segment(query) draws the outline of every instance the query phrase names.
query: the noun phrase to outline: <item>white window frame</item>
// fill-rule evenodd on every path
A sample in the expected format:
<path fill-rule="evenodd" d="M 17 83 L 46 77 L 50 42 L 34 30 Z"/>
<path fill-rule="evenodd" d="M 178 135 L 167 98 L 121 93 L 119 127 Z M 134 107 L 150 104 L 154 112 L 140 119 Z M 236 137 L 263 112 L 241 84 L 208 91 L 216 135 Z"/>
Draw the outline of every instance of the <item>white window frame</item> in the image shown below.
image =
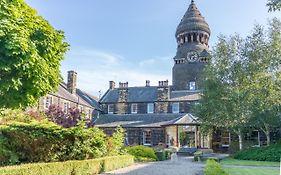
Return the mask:
<path fill-rule="evenodd" d="M 190 81 L 189 84 L 189 90 L 196 90 L 196 82 L 194 81 Z"/>
<path fill-rule="evenodd" d="M 44 106 L 45 109 L 49 109 L 49 108 L 52 104 L 53 99 L 52 96 L 46 96 Z"/>
<path fill-rule="evenodd" d="M 154 103 L 148 103 L 147 106 L 147 113 L 154 113 Z"/>
<path fill-rule="evenodd" d="M 131 105 L 131 113 L 133 114 L 137 114 L 138 112 L 138 104 L 135 103 Z"/>
<path fill-rule="evenodd" d="M 114 104 L 108 104 L 108 114 L 114 114 Z M 113 109 L 113 111 L 109 110 L 112 109 Z"/>
<path fill-rule="evenodd" d="M 80 105 L 79 108 L 80 113 L 82 113 L 84 111 L 84 107 Z"/>
<path fill-rule="evenodd" d="M 180 106 L 179 102 L 174 102 L 176 103 L 172 103 L 172 113 L 179 113 L 180 109 L 179 110 Z"/>
<path fill-rule="evenodd" d="M 143 133 L 143 145 L 146 146 L 151 146 L 152 144 L 152 131 L 150 130 L 144 130 Z M 147 137 L 149 133 L 150 139 L 149 137 L 150 142 L 146 142 L 148 141 Z"/>

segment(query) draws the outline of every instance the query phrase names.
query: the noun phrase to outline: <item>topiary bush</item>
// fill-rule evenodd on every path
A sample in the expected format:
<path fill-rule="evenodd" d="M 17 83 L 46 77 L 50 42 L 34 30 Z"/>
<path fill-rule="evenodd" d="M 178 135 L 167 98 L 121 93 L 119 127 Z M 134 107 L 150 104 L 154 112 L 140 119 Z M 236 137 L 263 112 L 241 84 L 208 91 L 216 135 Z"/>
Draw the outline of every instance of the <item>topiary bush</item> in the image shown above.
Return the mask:
<path fill-rule="evenodd" d="M 221 165 L 214 160 L 207 160 L 207 161 L 204 171 L 205 175 L 229 175 L 222 169 Z"/>
<path fill-rule="evenodd" d="M 281 149 L 281 143 L 279 143 L 267 147 L 255 148 L 251 148 L 243 150 L 235 154 L 234 157 L 235 159 L 246 160 L 263 161 L 267 161 L 278 162 L 280 161 Z"/>
<path fill-rule="evenodd" d="M 128 146 L 127 151 L 130 155 L 134 156 L 135 160 L 138 161 L 156 161 L 157 159 L 157 157 L 153 149 L 152 148 L 140 145 L 141 146 L 137 146 L 129 147 Z"/>

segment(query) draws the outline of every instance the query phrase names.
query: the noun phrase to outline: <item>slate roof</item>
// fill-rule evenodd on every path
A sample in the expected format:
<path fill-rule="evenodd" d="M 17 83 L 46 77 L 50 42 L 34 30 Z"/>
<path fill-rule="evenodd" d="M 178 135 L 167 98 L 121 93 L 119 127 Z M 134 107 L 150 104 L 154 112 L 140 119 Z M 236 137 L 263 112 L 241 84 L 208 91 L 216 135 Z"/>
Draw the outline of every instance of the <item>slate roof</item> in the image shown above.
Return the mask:
<path fill-rule="evenodd" d="M 128 103 L 141 102 L 152 102 L 157 101 L 157 87 L 129 87 L 128 90 Z M 118 102 L 119 94 L 120 90 L 123 90 L 119 88 L 115 88 L 117 89 L 109 90 L 108 90 L 106 94 L 101 98 L 100 102 L 103 103 L 114 103 Z"/>
<path fill-rule="evenodd" d="M 187 11 L 181 21 L 177 28 L 176 35 L 180 34 L 184 32 L 194 31 L 198 31 L 198 30 L 207 32 L 210 35 L 211 32 L 209 26 L 202 15 L 201 14 L 201 13 L 196 6 L 193 0 L 192 0 L 190 5 Z"/>
<path fill-rule="evenodd" d="M 152 128 L 165 126 L 170 125 L 192 124 L 196 124 L 196 122 L 194 118 L 193 119 L 193 115 L 191 119 L 191 114 L 128 114 L 124 115 L 112 114 L 108 114 L 104 115 L 101 115 L 95 122 L 95 126 L 101 128 L 114 128 L 118 126 L 121 126 L 125 128 Z"/>
<path fill-rule="evenodd" d="M 200 99 L 200 92 L 202 91 L 190 91 L 186 90 L 184 91 L 171 91 L 170 97 L 170 101 L 196 101 Z"/>
<path fill-rule="evenodd" d="M 81 105 L 93 108 L 96 108 L 95 104 L 96 105 L 98 105 L 98 102 L 93 99 L 89 97 L 88 98 L 90 99 L 86 100 L 86 93 L 85 93 L 79 89 L 77 89 L 77 93 L 76 94 L 72 94 L 68 91 L 65 83 L 60 83 L 59 87 L 57 92 L 51 93 L 50 94 L 64 99 L 75 103 L 81 104 Z"/>

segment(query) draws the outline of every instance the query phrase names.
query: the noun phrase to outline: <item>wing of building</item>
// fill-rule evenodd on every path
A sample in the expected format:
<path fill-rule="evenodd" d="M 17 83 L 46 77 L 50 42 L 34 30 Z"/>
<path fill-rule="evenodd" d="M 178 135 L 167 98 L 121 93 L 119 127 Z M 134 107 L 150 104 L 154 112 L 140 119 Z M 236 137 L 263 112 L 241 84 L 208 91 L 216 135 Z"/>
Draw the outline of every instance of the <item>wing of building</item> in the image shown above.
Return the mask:
<path fill-rule="evenodd" d="M 192 0 L 186 12 L 176 30 L 176 36 L 177 49 L 176 56 L 173 58 L 174 62 L 172 74 L 173 81 L 171 86 L 168 81 L 159 81 L 158 86 L 150 86 L 150 81 L 146 80 L 144 87 L 129 87 L 128 82 L 120 83 L 117 88 L 114 81 L 109 81 L 109 89 L 99 101 L 103 112 L 95 121 L 96 126 L 103 129 L 108 134 L 112 134 L 115 128 L 120 126 L 126 129 L 126 136 L 127 144 L 132 145 L 138 144 L 155 146 L 162 143 L 170 146 L 196 148 L 210 148 L 208 138 L 201 133 L 198 121 L 192 114 L 191 107 L 197 103 L 200 98 L 203 78 L 203 67 L 207 64 L 209 55 L 209 47 L 208 42 L 211 34 L 209 26 Z"/>
<path fill-rule="evenodd" d="M 57 92 L 49 93 L 47 96 L 43 97 L 39 100 L 39 104 L 38 107 L 40 111 L 43 111 L 48 110 L 51 105 L 57 105 L 61 107 L 66 113 L 69 108 L 70 108 L 74 107 L 79 109 L 82 113 L 86 114 L 87 119 L 88 118 L 92 118 L 97 114 L 100 109 L 99 105 L 98 100 L 97 98 L 87 93 L 82 90 L 77 88 L 77 73 L 74 71 L 69 71 L 68 74 L 68 78 L 67 83 L 62 82 L 59 86 Z"/>

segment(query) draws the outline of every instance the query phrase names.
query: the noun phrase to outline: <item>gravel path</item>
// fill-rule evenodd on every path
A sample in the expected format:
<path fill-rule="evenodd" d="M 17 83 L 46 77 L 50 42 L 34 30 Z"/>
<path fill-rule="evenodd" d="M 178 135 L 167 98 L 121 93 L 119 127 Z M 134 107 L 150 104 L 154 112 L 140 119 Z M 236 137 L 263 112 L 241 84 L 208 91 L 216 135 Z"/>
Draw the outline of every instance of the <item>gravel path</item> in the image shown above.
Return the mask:
<path fill-rule="evenodd" d="M 193 158 L 181 157 L 176 158 L 178 159 L 171 161 L 173 160 L 159 162 L 143 163 L 139 163 L 129 167 L 114 171 L 103 174 L 105 175 L 115 174 L 134 175 L 201 175 L 203 174 L 204 164 L 200 163 L 193 162 Z"/>

